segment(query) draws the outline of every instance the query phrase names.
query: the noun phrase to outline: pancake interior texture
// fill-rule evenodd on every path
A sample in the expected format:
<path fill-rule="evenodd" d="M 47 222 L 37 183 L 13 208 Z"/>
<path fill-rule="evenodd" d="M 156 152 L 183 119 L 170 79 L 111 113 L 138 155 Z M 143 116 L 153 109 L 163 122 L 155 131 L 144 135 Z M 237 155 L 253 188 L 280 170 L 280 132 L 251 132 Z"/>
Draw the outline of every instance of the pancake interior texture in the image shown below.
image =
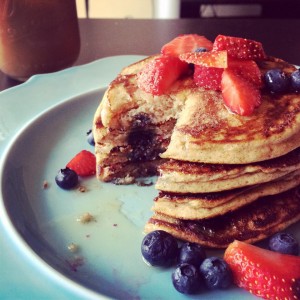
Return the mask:
<path fill-rule="evenodd" d="M 194 85 L 190 76 L 176 82 L 169 94 L 160 96 L 154 96 L 139 89 L 137 85 L 137 72 L 142 69 L 145 64 L 155 58 L 155 56 L 136 63 L 124 69 L 110 85 L 103 98 L 95 114 L 93 130 L 96 145 L 95 149 L 97 161 L 97 175 L 100 180 L 107 181 L 117 181 L 120 183 L 130 183 L 137 177 L 152 175 L 157 174 L 157 166 L 162 160 L 159 155 L 164 152 L 169 142 L 176 120 L 184 105 L 189 89 L 184 87 Z"/>
<path fill-rule="evenodd" d="M 179 239 L 198 243 L 207 247 L 224 248 L 236 238 L 252 244 L 300 220 L 300 204 L 298 187 L 300 183 L 300 96 L 298 91 L 288 91 L 276 94 L 269 92 L 263 84 L 259 88 L 260 97 L 252 113 L 245 115 L 234 113 L 224 100 L 223 86 L 216 89 L 199 86 L 195 79 L 196 63 L 172 82 L 169 87 L 159 94 L 146 91 L 140 83 L 141 74 L 154 62 L 164 58 L 164 54 L 157 54 L 135 63 L 123 69 L 109 86 L 95 113 L 93 125 L 98 180 L 120 184 L 132 184 L 140 177 L 159 175 L 155 187 L 159 191 L 152 208 L 154 215 L 146 224 L 145 232 L 161 229 L 169 232 Z M 279 69 L 288 76 L 298 68 L 280 59 L 261 55 L 257 60 L 249 59 L 256 65 L 260 79 L 270 70 Z M 238 77 L 247 80 L 242 76 L 252 73 L 248 70 L 240 70 Z M 232 62 L 222 69 L 222 84 L 225 72 Z M 233 59 L 228 55 L 229 62 Z M 159 75 L 155 80 L 160 80 Z"/>

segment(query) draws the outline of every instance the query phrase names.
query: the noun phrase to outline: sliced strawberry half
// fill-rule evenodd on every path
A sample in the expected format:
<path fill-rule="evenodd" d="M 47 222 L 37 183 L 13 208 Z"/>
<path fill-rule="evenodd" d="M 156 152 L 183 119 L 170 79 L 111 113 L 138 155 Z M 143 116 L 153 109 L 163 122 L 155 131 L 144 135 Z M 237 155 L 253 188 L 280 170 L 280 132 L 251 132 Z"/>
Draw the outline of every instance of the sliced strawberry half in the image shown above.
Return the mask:
<path fill-rule="evenodd" d="M 68 162 L 67 167 L 71 169 L 77 173 L 77 175 L 82 176 L 82 177 L 94 175 L 96 172 L 96 158 L 94 154 L 89 151 L 85 150 L 82 150 L 82 151 L 75 155 L 75 157 L 71 159 L 69 163 Z"/>
<path fill-rule="evenodd" d="M 211 89 L 216 91 L 220 91 L 221 89 L 221 84 L 222 74 L 224 69 L 220 68 L 208 67 L 204 67 L 199 65 L 195 65 L 194 72 L 194 81 L 197 86 L 202 87 L 207 89 Z"/>
<path fill-rule="evenodd" d="M 235 73 L 241 76 L 250 82 L 254 85 L 259 88 L 261 88 L 263 84 L 262 81 L 262 75 L 260 70 L 258 66 L 254 60 L 239 60 L 230 58 L 228 62 L 228 68 L 231 70 L 235 71 Z"/>
<path fill-rule="evenodd" d="M 204 52 L 191 52 L 182 54 L 178 57 L 182 60 L 188 63 L 190 63 L 207 67 L 223 68 L 227 68 L 228 64 L 227 57 L 227 52 L 225 49 L 224 51 Z"/>
<path fill-rule="evenodd" d="M 185 34 L 177 37 L 172 40 L 168 43 L 163 46 L 161 50 L 161 54 L 165 55 L 169 55 L 178 57 L 181 54 L 189 52 L 193 52 L 198 48 L 206 48 L 208 52 L 209 51 L 213 49 L 213 43 L 205 37 L 204 36 L 200 36 L 196 34 Z"/>
<path fill-rule="evenodd" d="M 229 245 L 225 252 L 224 257 L 225 260 L 229 265 L 233 273 L 235 283 L 240 287 L 247 290 L 253 294 L 266 299 L 300 299 L 300 257 L 291 255 L 277 253 L 267 250 L 239 241 L 235 241 Z"/>
<path fill-rule="evenodd" d="M 153 60 L 147 64 L 145 66 L 138 75 L 137 81 L 139 88 L 148 93 L 150 93 L 153 95 L 160 95 L 164 94 L 179 77 L 188 71 L 188 64 L 182 61 L 178 58 L 173 56 L 161 55 Z"/>
<path fill-rule="evenodd" d="M 215 40 L 213 46 L 213 51 L 217 51 L 226 50 L 228 51 L 228 55 L 234 58 L 240 59 L 253 60 L 260 60 L 266 57 L 263 47 L 261 43 L 253 40 L 235 37 L 220 35 L 218 35 Z"/>
<path fill-rule="evenodd" d="M 247 80 L 240 76 L 235 73 L 235 71 L 229 69 L 225 69 L 222 75 L 221 84 L 221 89 L 224 102 L 227 107 L 233 112 L 244 116 L 251 115 L 256 107 L 261 104 L 261 95 L 260 90 Z"/>

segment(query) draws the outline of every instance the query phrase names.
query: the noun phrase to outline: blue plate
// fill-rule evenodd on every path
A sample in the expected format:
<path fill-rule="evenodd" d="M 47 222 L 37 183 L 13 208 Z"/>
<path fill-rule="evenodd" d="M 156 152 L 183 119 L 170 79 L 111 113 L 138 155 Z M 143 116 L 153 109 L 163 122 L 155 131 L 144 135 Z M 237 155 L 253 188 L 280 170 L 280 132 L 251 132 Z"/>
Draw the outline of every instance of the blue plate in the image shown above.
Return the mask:
<path fill-rule="evenodd" d="M 104 299 L 108 298 L 121 299 L 196 299 L 200 296 L 185 296 L 174 290 L 170 279 L 172 268 L 164 269 L 149 267 L 143 262 L 140 252 L 140 246 L 143 236 L 143 228 L 151 214 L 152 202 L 157 193 L 154 187 L 118 186 L 108 183 L 102 183 L 93 178 L 81 179 L 81 185 L 86 191 L 73 190 L 68 192 L 57 187 L 54 179 L 59 169 L 64 167 L 75 154 L 84 149 L 94 151 L 86 140 L 86 132 L 91 128 L 94 113 L 104 92 L 105 87 L 123 66 L 141 58 L 136 56 L 124 56 L 105 59 L 82 67 L 72 68 L 63 72 L 36 77 L 27 83 L 1 94 L 0 99 L 5 94 L 6 98 L 0 118 L 0 139 L 3 150 L 0 175 L 1 189 L 0 218 L 5 234 L 4 240 L 10 239 L 9 250 L 21 255 L 24 264 L 30 268 L 29 284 L 24 288 L 28 296 L 36 292 L 35 277 L 47 286 L 43 299 L 57 298 L 57 286 L 66 299 Z M 234 287 L 225 291 L 203 292 L 200 299 L 253 299 L 253 295 Z M 27 276 L 14 269 L 14 262 L 4 262 L 16 273 L 6 274 L 9 279 Z M 2 286 L 8 295 L 19 295 L 17 287 L 15 291 Z M 88 223 L 82 222 L 82 217 L 88 213 L 94 218 Z M 209 255 L 223 255 L 220 251 L 212 251 Z M 290 230 L 299 232 L 299 225 Z"/>

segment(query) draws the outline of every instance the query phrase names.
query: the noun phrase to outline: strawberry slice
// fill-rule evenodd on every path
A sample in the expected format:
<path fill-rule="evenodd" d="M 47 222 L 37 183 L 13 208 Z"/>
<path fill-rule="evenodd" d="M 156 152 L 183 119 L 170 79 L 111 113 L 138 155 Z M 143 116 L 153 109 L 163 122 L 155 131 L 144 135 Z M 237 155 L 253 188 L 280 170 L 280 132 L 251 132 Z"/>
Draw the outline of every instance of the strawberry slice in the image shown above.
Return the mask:
<path fill-rule="evenodd" d="M 267 299 L 300 299 L 300 257 L 296 256 L 278 253 L 263 249 L 253 245 L 238 241 L 235 241 L 229 245 L 225 252 L 224 258 L 232 270 L 235 283 L 255 295 Z"/>
<path fill-rule="evenodd" d="M 213 43 L 205 37 L 204 36 L 200 36 L 196 34 L 184 34 L 186 35 L 181 35 L 175 38 L 168 43 L 163 46 L 161 50 L 161 54 L 165 55 L 169 55 L 178 57 L 180 54 L 189 52 L 193 52 L 198 48 L 206 48 L 208 52 L 209 51 L 213 49 Z"/>
<path fill-rule="evenodd" d="M 234 58 L 240 59 L 255 60 L 260 60 L 265 58 L 266 56 L 264 52 L 262 44 L 259 42 L 247 39 L 222 35 L 218 35 L 215 40 L 213 46 L 213 51 L 217 51 L 226 50 L 228 51 L 228 55 Z"/>
<path fill-rule="evenodd" d="M 179 58 L 171 56 L 161 55 L 150 62 L 144 67 L 138 75 L 137 81 L 139 88 L 148 93 L 150 93 L 153 95 L 159 95 L 164 94 L 179 77 L 188 71 L 188 64 L 180 60 Z"/>
<path fill-rule="evenodd" d="M 220 68 L 206 67 L 195 65 L 194 72 L 194 76 L 193 78 L 195 83 L 198 87 L 202 87 L 207 89 L 211 89 L 216 91 L 220 91 L 221 89 L 221 84 L 222 74 L 224 69 Z"/>
<path fill-rule="evenodd" d="M 261 72 L 258 66 L 254 60 L 239 60 L 230 58 L 228 64 L 228 68 L 233 71 L 238 75 L 244 78 L 250 82 L 255 86 L 259 88 L 261 88 L 263 84 L 262 81 L 262 77 Z"/>
<path fill-rule="evenodd" d="M 225 49 L 224 51 L 204 52 L 194 52 L 184 53 L 179 56 L 180 59 L 188 63 L 190 63 L 207 67 L 223 68 L 227 68 L 228 64 L 227 59 L 227 52 Z"/>
<path fill-rule="evenodd" d="M 251 83 L 235 73 L 234 71 L 229 69 L 225 69 L 222 75 L 221 84 L 221 89 L 224 101 L 226 106 L 233 112 L 244 116 L 251 115 L 254 110 L 261 102 L 261 94 L 258 88 L 257 88 Z"/>
<path fill-rule="evenodd" d="M 71 159 L 69 163 L 68 162 L 67 167 L 71 169 L 77 173 L 77 175 L 82 176 L 82 177 L 94 175 L 96 172 L 96 158 L 94 154 L 86 150 L 82 150 L 82 151 L 75 155 L 75 157 Z"/>

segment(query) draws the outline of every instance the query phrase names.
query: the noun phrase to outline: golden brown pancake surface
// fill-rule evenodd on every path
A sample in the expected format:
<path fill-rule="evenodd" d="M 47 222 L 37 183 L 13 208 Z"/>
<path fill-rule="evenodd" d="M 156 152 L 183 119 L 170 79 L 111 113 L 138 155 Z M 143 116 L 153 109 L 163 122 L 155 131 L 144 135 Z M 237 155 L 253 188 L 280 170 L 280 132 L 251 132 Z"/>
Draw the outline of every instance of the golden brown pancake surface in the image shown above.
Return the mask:
<path fill-rule="evenodd" d="M 213 193 L 203 193 L 196 194 L 192 193 L 186 194 L 180 194 L 164 192 L 160 192 L 156 198 L 153 205 L 152 210 L 159 213 L 180 219 L 188 219 L 193 220 L 206 219 L 225 214 L 255 201 L 262 196 L 274 195 L 295 187 L 300 184 L 300 170 L 297 170 L 274 181 L 258 184 L 253 186 L 219 192 Z"/>
<path fill-rule="evenodd" d="M 225 248 L 235 239 L 251 243 L 259 241 L 275 233 L 284 229 L 300 220 L 300 196 L 298 187 L 279 194 L 263 197 L 256 201 L 250 204 L 232 212 L 218 217 L 205 220 L 193 221 L 195 220 L 182 220 L 158 214 L 155 214 L 147 223 L 145 229 L 147 233 L 154 230 L 164 230 L 170 233 L 174 236 L 180 239 L 201 244 L 207 247 L 218 248 Z"/>
<path fill-rule="evenodd" d="M 174 160 L 168 160 L 158 167 L 160 175 L 156 184 L 156 189 L 174 193 L 204 193 L 228 190 L 262 183 L 272 181 L 300 168 L 300 149 L 298 148 L 285 155 L 270 160 L 248 164 L 210 164 L 189 162 Z"/>
<path fill-rule="evenodd" d="M 221 94 L 213 91 L 195 92 L 188 98 L 176 124 L 168 148 L 162 155 L 163 158 L 197 162 L 221 164 L 242 164 L 266 160 L 284 155 L 300 146 L 300 96 L 296 94 L 292 94 L 282 95 L 276 99 L 268 94 L 263 96 L 262 104 L 249 116 L 242 116 L 231 113 L 225 106 Z"/>
<path fill-rule="evenodd" d="M 175 82 L 168 92 L 159 96 L 154 96 L 139 89 L 137 83 L 137 73 L 150 61 L 157 56 L 152 56 L 124 68 L 116 78 L 109 86 L 95 114 L 93 130 L 96 144 L 97 166 L 107 166 L 119 159 L 118 163 L 131 162 L 130 154 L 133 150 L 129 146 L 128 134 L 132 131 L 137 117 L 142 114 L 148 116 L 154 136 L 153 151 L 157 153 L 158 160 L 160 152 L 163 158 L 197 162 L 224 164 L 242 164 L 269 159 L 283 155 L 300 146 L 300 96 L 296 94 L 290 94 L 274 97 L 269 94 L 264 94 L 262 103 L 251 116 L 246 117 L 231 113 L 225 106 L 220 92 L 210 91 L 197 87 L 194 83 L 191 75 L 181 78 Z M 279 66 L 288 71 L 294 70 L 293 66 L 283 62 L 273 60 L 262 63 L 262 70 Z M 140 130 L 149 131 L 148 126 Z M 107 179 L 99 176 L 102 181 Z M 125 178 L 130 174 L 124 174 Z"/>

